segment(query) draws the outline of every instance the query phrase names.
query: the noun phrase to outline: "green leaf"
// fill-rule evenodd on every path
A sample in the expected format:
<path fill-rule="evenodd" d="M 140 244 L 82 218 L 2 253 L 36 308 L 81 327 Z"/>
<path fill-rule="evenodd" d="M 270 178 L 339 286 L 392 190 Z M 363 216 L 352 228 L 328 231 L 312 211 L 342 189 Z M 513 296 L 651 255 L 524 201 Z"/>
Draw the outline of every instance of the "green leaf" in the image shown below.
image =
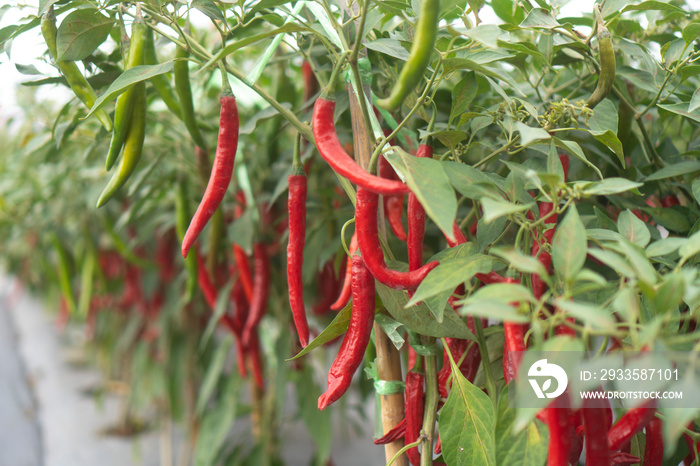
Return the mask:
<path fill-rule="evenodd" d="M 136 83 L 147 80 L 155 76 L 167 73 L 173 70 L 173 61 L 167 61 L 157 65 L 142 65 L 136 66 L 125 71 L 111 84 L 105 93 L 96 100 L 86 118 L 90 117 L 107 103 L 115 99 L 130 87 Z"/>
<path fill-rule="evenodd" d="M 398 40 L 386 38 L 381 38 L 366 43 L 365 46 L 370 49 L 375 51 L 403 61 L 407 61 L 409 57 L 409 51 L 404 47 L 401 44 Z"/>
<path fill-rule="evenodd" d="M 214 408 L 205 412 L 201 422 L 194 458 L 194 466 L 213 466 L 219 453 L 225 442 L 228 433 L 234 423 L 237 409 L 237 403 L 238 397 L 231 395 L 238 392 L 239 379 L 232 376 L 228 380 L 227 385 L 222 391 L 228 396 L 223 396 L 221 402 Z"/>
<path fill-rule="evenodd" d="M 700 108 L 700 89 L 699 89 L 694 92 L 694 93 L 689 103 L 688 110 L 691 113 Z"/>
<path fill-rule="evenodd" d="M 645 285 L 651 287 L 657 282 L 657 273 L 646 256 L 644 255 L 643 250 L 629 242 L 625 241 L 622 241 L 618 243 L 627 257 L 634 271 L 637 278 Z"/>
<path fill-rule="evenodd" d="M 446 464 L 461 465 L 496 466 L 496 461 L 494 432 L 495 422 L 494 406 L 490 398 L 480 389 L 469 382 L 461 373 L 459 368 L 452 366 L 453 380 L 452 389 L 445 404 L 442 409 L 438 424 L 439 432 L 443 448 L 443 454 Z"/>
<path fill-rule="evenodd" d="M 614 178 L 607 178 L 601 181 L 589 183 L 583 190 L 583 193 L 588 196 L 595 195 L 599 195 L 603 196 L 612 194 L 616 194 L 632 190 L 636 190 L 644 184 L 636 182 L 623 178 L 612 177 Z"/>
<path fill-rule="evenodd" d="M 460 315 L 468 315 L 476 317 L 482 317 L 492 319 L 499 321 L 506 321 L 516 323 L 530 323 L 530 317 L 521 313 L 513 306 L 507 303 L 494 299 L 484 299 L 477 302 L 469 302 L 463 305 L 459 310 Z"/>
<path fill-rule="evenodd" d="M 454 118 L 465 112 L 476 95 L 478 86 L 473 72 L 468 72 L 460 82 L 456 84 L 452 91 L 452 106 L 448 123 L 449 127 L 454 119 Z"/>
<path fill-rule="evenodd" d="M 438 266 L 429 273 L 421 283 L 406 306 L 412 306 L 421 301 L 447 290 L 451 291 L 461 284 L 469 280 L 477 273 L 487 273 L 491 271 L 493 258 L 484 255 L 472 253 L 466 257 L 462 256 L 442 261 Z"/>
<path fill-rule="evenodd" d="M 687 238 L 680 238 L 670 237 L 656 241 L 647 246 L 645 251 L 647 256 L 652 257 L 664 256 L 672 253 L 676 251 L 687 242 Z"/>
<path fill-rule="evenodd" d="M 503 232 L 507 223 L 507 219 L 502 217 L 493 221 L 494 222 L 486 223 L 483 219 L 479 219 L 477 226 L 477 240 L 479 252 L 483 252 L 487 247 L 493 244 L 493 242 L 497 240 Z"/>
<path fill-rule="evenodd" d="M 56 40 L 57 61 L 73 61 L 85 59 L 101 44 L 105 41 L 115 21 L 94 9 L 80 9 L 72 12 L 64 19 L 58 29 Z"/>
<path fill-rule="evenodd" d="M 336 316 L 330 324 L 315 338 L 303 349 L 296 355 L 286 360 L 287 361 L 291 361 L 299 358 L 307 354 L 314 349 L 321 346 L 346 332 L 349 324 L 352 310 L 352 301 L 350 301 Z M 381 304 L 376 297 L 376 302 L 375 313 L 382 309 Z"/>
<path fill-rule="evenodd" d="M 654 221 L 669 230 L 674 232 L 685 233 L 689 231 L 691 227 L 690 222 L 687 215 L 685 215 L 674 208 L 656 207 L 658 208 L 643 207 L 642 210 L 647 213 L 651 214 Z"/>
<path fill-rule="evenodd" d="M 552 242 L 552 259 L 555 270 L 559 273 L 567 280 L 573 280 L 583 267 L 586 258 L 587 246 L 586 231 L 584 226 L 580 219 L 576 206 L 573 203 L 568 209 L 566 215 L 557 229 Z"/>
<path fill-rule="evenodd" d="M 669 3 L 658 1 L 650 0 L 634 5 L 628 5 L 623 8 L 620 13 L 624 13 L 630 11 L 647 11 L 651 10 L 680 12 L 685 15 L 689 14 L 686 11 Z"/>
<path fill-rule="evenodd" d="M 218 345 L 204 376 L 196 403 L 196 412 L 201 416 L 220 378 L 230 349 L 233 342 L 231 335 L 227 334 L 224 339 L 218 342 Z"/>
<path fill-rule="evenodd" d="M 387 154 L 385 158 L 396 167 L 405 168 L 400 171 L 404 174 L 406 182 L 418 199 L 424 208 L 426 213 L 448 238 L 454 239 L 452 227 L 456 217 L 457 207 L 457 202 L 455 194 L 449 183 L 449 179 L 440 162 L 436 160 L 411 156 L 401 149 L 397 149 L 393 154 Z"/>
<path fill-rule="evenodd" d="M 645 181 L 654 181 L 679 176 L 688 175 L 695 172 L 700 171 L 700 161 L 693 160 L 691 161 L 684 161 L 672 165 L 668 165 L 653 173 L 647 177 Z"/>
<path fill-rule="evenodd" d="M 528 16 L 518 25 L 523 28 L 529 28 L 552 29 L 560 26 L 556 19 L 547 10 L 540 8 L 533 8 L 528 14 Z"/>
<path fill-rule="evenodd" d="M 474 336 L 456 313 L 445 313 L 443 322 L 438 322 L 424 303 L 405 309 L 408 298 L 407 292 L 391 289 L 377 282 L 377 291 L 383 304 L 394 319 L 403 324 L 410 330 L 421 334 L 438 338 L 443 337 L 449 337 L 475 340 Z"/>
<path fill-rule="evenodd" d="M 693 183 L 692 188 L 692 192 L 695 199 L 698 204 L 700 204 L 700 178 Z"/>
<path fill-rule="evenodd" d="M 579 303 L 573 302 L 567 299 L 554 299 L 555 306 L 563 310 L 576 319 L 596 329 L 611 331 L 615 331 L 616 321 L 608 311 L 594 305 L 586 303 Z"/>
<path fill-rule="evenodd" d="M 569 152 L 577 158 L 593 169 L 601 180 L 604 178 L 598 167 L 587 159 L 583 151 L 578 143 L 571 141 L 563 140 L 553 137 L 553 140 L 556 146 Z"/>
<path fill-rule="evenodd" d="M 682 31 L 682 36 L 686 43 L 689 44 L 693 42 L 700 34 L 700 22 L 691 22 L 684 27 Z"/>
<path fill-rule="evenodd" d="M 528 210 L 531 206 L 531 204 L 525 205 L 514 204 L 504 200 L 493 200 L 483 196 L 480 200 L 484 213 L 483 218 L 485 223 L 489 223 L 498 218 L 507 215 Z"/>
<path fill-rule="evenodd" d="M 494 248 L 490 250 L 492 254 L 502 258 L 509 262 L 509 264 L 519 271 L 526 273 L 533 273 L 538 275 L 547 283 L 551 285 L 550 277 L 542 264 L 536 257 L 528 256 L 512 247 L 504 248 Z"/>
<path fill-rule="evenodd" d="M 617 222 L 618 232 L 627 240 L 643 248 L 650 242 L 651 238 L 650 232 L 643 221 L 638 218 L 628 209 L 620 213 Z"/>
<path fill-rule="evenodd" d="M 688 238 L 686 243 L 679 248 L 679 253 L 682 259 L 686 260 L 691 257 L 700 252 L 700 232 L 697 232 Z"/>
<path fill-rule="evenodd" d="M 384 332 L 390 339 L 394 345 L 397 350 L 400 350 L 405 342 L 404 337 L 396 330 L 403 326 L 402 324 L 392 319 L 386 315 L 378 312 L 375 316 L 375 322 L 381 327 Z"/>
<path fill-rule="evenodd" d="M 499 396 L 497 410 L 497 417 L 495 433 L 496 453 L 496 464 L 514 466 L 540 466 L 545 464 L 548 452 L 548 431 L 545 425 L 537 419 L 529 423 L 526 428 L 518 433 L 514 433 L 516 425 L 516 411 L 509 406 L 508 398 L 509 390 L 503 390 Z"/>
<path fill-rule="evenodd" d="M 222 13 L 217 6 L 212 0 L 192 0 L 191 6 L 204 14 L 211 19 L 216 20 L 224 21 L 225 19 Z"/>
<path fill-rule="evenodd" d="M 592 248 L 587 252 L 593 257 L 606 265 L 614 271 L 628 278 L 636 277 L 634 271 L 628 262 L 622 257 L 612 251 Z"/>
<path fill-rule="evenodd" d="M 653 299 L 654 306 L 659 313 L 662 314 L 672 311 L 682 302 L 685 290 L 685 282 L 682 276 L 676 273 L 670 273 L 664 277 L 664 280 L 658 288 Z"/>
<path fill-rule="evenodd" d="M 491 24 L 482 24 L 478 26 L 470 29 L 462 31 L 464 35 L 485 46 L 494 49 L 498 49 L 498 40 L 501 35 L 503 35 L 503 31 L 498 26 Z M 470 58 L 479 61 L 474 58 L 474 53 L 470 54 Z"/>
<path fill-rule="evenodd" d="M 677 114 L 683 116 L 692 120 L 700 124 L 700 109 L 697 109 L 691 112 L 688 111 L 688 103 L 682 102 L 684 103 L 670 104 L 657 104 L 657 108 L 658 107 L 669 112 Z M 700 67 L 697 71 L 700 72 Z"/>
<path fill-rule="evenodd" d="M 551 139 L 551 135 L 548 132 L 541 128 L 531 127 L 524 124 L 520 122 L 516 122 L 516 130 L 520 133 L 521 139 L 521 145 L 524 147 L 529 145 L 535 141 L 547 140 Z"/>
<path fill-rule="evenodd" d="M 522 22 L 524 18 L 524 12 L 522 8 L 513 8 L 513 0 L 492 0 L 490 4 L 495 13 L 500 19 L 509 24 L 516 25 Z"/>

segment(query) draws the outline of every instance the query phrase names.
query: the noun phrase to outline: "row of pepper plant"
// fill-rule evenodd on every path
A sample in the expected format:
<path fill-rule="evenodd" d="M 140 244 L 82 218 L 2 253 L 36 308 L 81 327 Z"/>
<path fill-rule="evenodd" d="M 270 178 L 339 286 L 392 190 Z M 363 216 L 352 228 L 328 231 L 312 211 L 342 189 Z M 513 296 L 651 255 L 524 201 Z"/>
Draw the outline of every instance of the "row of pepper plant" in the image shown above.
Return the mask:
<path fill-rule="evenodd" d="M 59 325 L 84 329 L 87 352 L 126 393 L 117 431 L 127 435 L 177 422 L 187 433 L 179 464 L 284 464 L 280 435 L 288 421 L 301 418 L 314 442 L 313 464 L 332 464 L 332 411 L 341 416 L 376 399 L 376 430 L 361 435 L 383 446 L 387 464 L 510 465 L 697 464 L 697 409 L 667 409 L 653 402 L 623 410 L 599 399 L 579 410 L 554 403 L 538 413 L 510 407 L 507 386 L 516 376 L 522 350 L 583 351 L 698 351 L 700 153 L 700 14 L 683 2 L 606 0 L 573 18 L 560 14 L 567 1 L 454 0 L 334 1 L 115 1 L 41 0 L 38 7 L 4 5 L 0 14 L 18 8 L 25 17 L 0 30 L 0 46 L 27 78 L 18 94 L 26 117 L 0 129 L 5 146 L 0 157 L 0 228 L 3 264 L 32 292 L 44 296 Z M 67 88 L 75 97 L 60 108 L 34 98 L 35 89 Z M 17 55 L 18 46 L 31 33 L 42 35 L 47 48 L 39 58 Z M 235 422 L 248 417 L 252 432 L 231 437 Z M 696 382 L 689 373 L 678 383 L 691 388 Z M 483 22 L 487 7 L 499 24 Z"/>

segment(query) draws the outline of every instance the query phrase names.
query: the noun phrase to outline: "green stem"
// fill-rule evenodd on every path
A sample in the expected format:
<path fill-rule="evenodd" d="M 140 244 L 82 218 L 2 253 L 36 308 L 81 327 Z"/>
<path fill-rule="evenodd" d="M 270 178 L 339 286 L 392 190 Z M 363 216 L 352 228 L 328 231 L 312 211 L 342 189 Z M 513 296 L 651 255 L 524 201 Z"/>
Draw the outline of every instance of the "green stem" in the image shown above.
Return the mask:
<path fill-rule="evenodd" d="M 487 391 L 494 404 L 496 401 L 496 385 L 494 376 L 491 368 L 490 359 L 483 331 L 481 319 L 479 318 L 473 318 L 474 322 L 477 340 L 482 358 Z"/>
<path fill-rule="evenodd" d="M 507 150 L 511 147 L 519 140 L 520 136 L 516 135 L 514 138 L 505 145 L 491 153 L 483 159 L 476 163 L 473 167 L 476 168 L 486 163 L 493 158 L 499 154 Z"/>
<path fill-rule="evenodd" d="M 439 397 L 437 382 L 437 369 L 436 354 L 429 356 L 424 356 L 424 364 L 425 374 L 426 392 L 424 416 L 420 439 L 421 449 L 421 466 L 431 466 L 433 463 L 432 457 L 433 445 L 433 435 L 437 414 L 437 408 Z M 422 337 L 424 346 L 435 346 L 435 338 L 431 337 Z"/>

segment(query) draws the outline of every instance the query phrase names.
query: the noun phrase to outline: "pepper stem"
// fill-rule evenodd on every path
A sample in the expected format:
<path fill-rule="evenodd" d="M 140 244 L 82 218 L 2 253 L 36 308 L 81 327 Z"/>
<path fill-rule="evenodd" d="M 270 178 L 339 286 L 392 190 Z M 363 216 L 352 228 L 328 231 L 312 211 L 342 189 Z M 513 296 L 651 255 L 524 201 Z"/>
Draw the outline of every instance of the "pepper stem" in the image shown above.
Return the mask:
<path fill-rule="evenodd" d="M 328 97 L 332 95 L 335 87 L 335 83 L 338 77 L 347 57 L 348 57 L 351 52 L 347 51 L 341 54 L 333 70 L 326 87 L 321 94 L 321 98 L 327 99 Z"/>
<path fill-rule="evenodd" d="M 221 72 L 222 85 L 221 96 L 229 96 L 233 95 L 228 78 L 228 74 L 227 74 L 225 62 L 225 57 L 219 63 L 220 72 Z"/>
<path fill-rule="evenodd" d="M 293 153 L 293 158 L 292 171 L 294 175 L 305 175 L 304 167 L 301 158 L 301 133 L 297 133 L 294 146 Z"/>

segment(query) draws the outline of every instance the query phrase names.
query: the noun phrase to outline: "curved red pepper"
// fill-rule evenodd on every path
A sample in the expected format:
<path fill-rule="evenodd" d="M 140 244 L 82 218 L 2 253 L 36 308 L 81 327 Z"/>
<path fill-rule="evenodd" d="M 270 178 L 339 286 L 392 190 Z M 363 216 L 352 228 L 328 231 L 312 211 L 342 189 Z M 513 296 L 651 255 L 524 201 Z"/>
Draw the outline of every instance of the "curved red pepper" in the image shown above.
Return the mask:
<path fill-rule="evenodd" d="M 358 249 L 357 234 L 354 232 L 348 250 L 349 256 L 347 259 L 346 268 L 346 272 L 342 289 L 340 294 L 335 302 L 329 307 L 333 310 L 337 311 L 343 308 L 349 301 L 351 294 L 351 277 L 352 257 Z"/>
<path fill-rule="evenodd" d="M 234 243 L 233 247 L 234 259 L 239 271 L 242 284 L 246 297 L 249 302 L 252 301 L 253 289 L 253 279 L 249 261 L 245 250 L 239 245 Z"/>
<path fill-rule="evenodd" d="M 425 396 L 423 388 L 424 376 L 420 372 L 409 371 L 406 376 L 405 387 L 405 414 L 406 418 L 405 445 L 413 443 L 419 438 L 423 422 L 423 418 L 425 402 Z M 407 456 L 412 465 L 416 466 L 420 466 L 421 456 L 416 446 L 406 451 Z"/>
<path fill-rule="evenodd" d="M 294 322 L 302 348 L 308 346 L 309 334 L 309 328 L 306 315 L 303 297 L 302 271 L 306 229 L 306 214 L 307 180 L 302 168 L 299 173 L 289 175 L 288 180 L 289 185 L 288 204 L 289 226 L 289 237 L 287 249 L 287 275 L 289 291 L 289 300 Z"/>
<path fill-rule="evenodd" d="M 247 318 L 243 332 L 243 343 L 247 348 L 251 342 L 254 332 L 265 313 L 269 294 L 270 280 L 269 260 L 266 249 L 265 243 L 256 243 L 254 246 L 254 271 L 255 275 L 252 298 L 250 302 L 249 314 Z"/>
<path fill-rule="evenodd" d="M 659 418 L 655 417 L 650 420 L 645 429 L 646 434 L 644 458 L 644 466 L 662 466 L 664 454 L 663 429 L 663 421 Z"/>
<path fill-rule="evenodd" d="M 408 218 L 408 230 L 407 245 L 409 270 L 415 270 L 421 267 L 423 260 L 422 256 L 425 231 L 426 214 L 424 209 L 417 198 L 414 193 L 409 193 L 408 198 L 407 214 Z M 416 157 L 432 158 L 433 152 L 432 146 L 425 144 L 421 144 L 416 153 Z"/>
<path fill-rule="evenodd" d="M 575 436 L 572 414 L 570 410 L 566 405 L 568 401 L 566 394 L 555 399 L 550 406 L 545 409 L 544 417 L 548 425 L 550 438 L 549 440 L 547 466 L 569 466 L 569 461 L 572 445 L 572 440 Z M 600 465 L 606 465 L 605 461 L 604 463 L 594 463 Z"/>
<path fill-rule="evenodd" d="M 364 257 L 365 264 L 377 280 L 385 285 L 395 289 L 415 289 L 430 271 L 438 265 L 437 261 L 430 262 L 416 270 L 404 273 L 389 269 L 385 262 L 379 239 L 377 224 L 378 194 L 358 186 L 355 219 L 359 248 Z"/>
<path fill-rule="evenodd" d="M 638 407 L 631 409 L 620 418 L 612 427 L 608 433 L 608 440 L 610 451 L 616 451 L 620 450 L 630 441 L 633 436 L 644 428 L 654 416 L 655 410 L 655 401 L 651 400 Z"/>
<path fill-rule="evenodd" d="M 315 103 L 312 121 L 314 136 L 318 150 L 323 159 L 339 174 L 360 187 L 370 190 L 375 193 L 392 195 L 410 192 L 408 186 L 398 181 L 385 179 L 368 173 L 359 166 L 342 147 L 336 133 L 334 119 L 335 101 L 318 98 Z"/>
<path fill-rule="evenodd" d="M 239 117 L 235 97 L 231 95 L 221 95 L 220 100 L 221 109 L 220 114 L 220 124 L 216 152 L 212 171 L 203 198 L 194 215 L 183 239 L 182 246 L 183 257 L 187 256 L 191 247 L 221 203 L 228 188 L 231 178 L 237 149 L 239 129 Z"/>
<path fill-rule="evenodd" d="M 582 413 L 584 422 L 584 428 L 586 455 L 586 466 L 606 465 L 609 464 L 609 457 L 608 442 L 607 435 L 608 431 L 606 427 L 610 404 L 606 400 L 602 399 L 588 398 L 583 401 Z"/>
<path fill-rule="evenodd" d="M 402 222 L 404 198 L 403 194 L 399 195 L 387 195 L 383 196 L 383 204 L 387 220 L 394 235 L 401 241 L 407 241 L 407 235 Z M 386 179 L 401 181 L 393 168 L 390 164 L 384 157 L 380 155 L 378 161 L 378 172 L 379 176 Z"/>
<path fill-rule="evenodd" d="M 352 291 L 353 307 L 347 332 L 344 338 L 337 356 L 329 370 L 328 379 L 328 389 L 319 397 L 318 404 L 319 411 L 324 409 L 336 401 L 346 392 L 350 385 L 354 373 L 363 361 L 364 354 L 371 335 L 375 311 L 375 284 L 374 279 L 361 256 L 355 255 L 352 259 Z"/>

